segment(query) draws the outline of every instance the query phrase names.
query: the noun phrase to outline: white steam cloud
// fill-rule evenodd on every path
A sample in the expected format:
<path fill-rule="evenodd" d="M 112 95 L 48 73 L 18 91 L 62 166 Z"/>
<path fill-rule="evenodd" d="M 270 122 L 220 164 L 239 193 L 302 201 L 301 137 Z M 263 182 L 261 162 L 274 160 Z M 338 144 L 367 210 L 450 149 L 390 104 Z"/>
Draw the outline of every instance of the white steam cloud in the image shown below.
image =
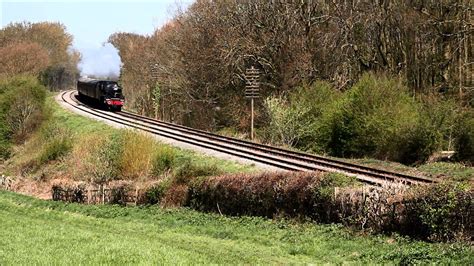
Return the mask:
<path fill-rule="evenodd" d="M 121 61 L 118 51 L 114 46 L 109 43 L 105 43 L 105 44 L 98 48 L 91 48 L 82 50 L 82 57 L 80 62 L 78 66 L 81 72 L 81 76 L 105 77 L 112 78 L 118 78 L 120 73 Z"/>

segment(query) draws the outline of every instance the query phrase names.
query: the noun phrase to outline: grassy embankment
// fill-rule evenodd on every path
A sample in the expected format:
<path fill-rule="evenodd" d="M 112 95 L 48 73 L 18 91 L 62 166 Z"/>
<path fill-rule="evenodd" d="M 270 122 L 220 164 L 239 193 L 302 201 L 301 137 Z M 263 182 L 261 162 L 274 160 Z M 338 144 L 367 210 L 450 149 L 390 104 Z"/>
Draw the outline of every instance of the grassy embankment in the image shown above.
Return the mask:
<path fill-rule="evenodd" d="M 88 180 L 99 181 L 105 179 L 122 179 L 141 182 L 157 180 L 170 175 L 186 175 L 201 174 L 208 175 L 224 173 L 249 172 L 258 170 L 251 165 L 244 165 L 233 162 L 199 154 L 192 151 L 171 147 L 154 140 L 150 137 L 131 130 L 117 129 L 100 122 L 73 113 L 64 109 L 54 100 L 54 95 L 49 95 L 46 103 L 50 110 L 49 118 L 29 139 L 25 144 L 15 147 L 11 158 L 5 162 L 3 172 L 8 175 L 15 176 L 22 176 L 40 181 L 46 181 L 57 178 L 90 181 Z"/>
<path fill-rule="evenodd" d="M 470 247 L 453 244 L 432 244 L 424 242 L 409 241 L 398 237 L 356 235 L 338 226 L 332 225 L 317 225 L 309 223 L 295 223 L 247 217 L 232 218 L 210 214 L 205 214 L 185 209 L 162 209 L 155 207 L 120 207 L 108 205 L 97 206 L 72 204 L 39 200 L 9 192 L 0 191 L 0 222 L 2 226 L 0 233 L 0 264 L 13 264 L 111 263 L 115 264 L 128 263 L 272 263 L 339 263 L 346 262 L 369 263 L 413 263 L 470 264 L 474 259 L 474 253 Z"/>

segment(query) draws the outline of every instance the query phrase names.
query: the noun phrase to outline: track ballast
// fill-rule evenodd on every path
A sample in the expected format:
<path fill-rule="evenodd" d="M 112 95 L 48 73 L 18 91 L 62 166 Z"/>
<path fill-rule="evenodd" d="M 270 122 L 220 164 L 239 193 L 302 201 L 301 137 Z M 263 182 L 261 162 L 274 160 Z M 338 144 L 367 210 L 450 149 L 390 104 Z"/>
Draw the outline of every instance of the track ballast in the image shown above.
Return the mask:
<path fill-rule="evenodd" d="M 156 135 L 203 148 L 212 150 L 245 159 L 272 166 L 283 170 L 294 171 L 318 171 L 337 172 L 356 177 L 359 181 L 372 185 L 383 185 L 394 182 L 408 185 L 433 183 L 437 181 L 429 178 L 414 176 L 393 172 L 346 162 L 341 160 L 300 152 L 293 151 L 271 146 L 228 137 L 171 123 L 161 121 L 124 111 L 115 113 L 92 108 L 82 103 L 76 99 L 75 91 L 68 91 L 60 93 L 62 100 L 67 104 L 88 114 L 126 126 L 138 129 Z"/>

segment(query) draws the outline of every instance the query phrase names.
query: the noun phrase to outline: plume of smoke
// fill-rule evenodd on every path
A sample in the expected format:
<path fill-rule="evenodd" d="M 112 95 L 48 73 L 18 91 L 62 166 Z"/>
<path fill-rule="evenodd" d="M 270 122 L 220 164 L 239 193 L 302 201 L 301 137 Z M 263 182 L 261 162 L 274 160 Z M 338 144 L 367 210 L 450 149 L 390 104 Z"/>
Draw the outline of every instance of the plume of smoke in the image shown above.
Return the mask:
<path fill-rule="evenodd" d="M 84 76 L 99 78 L 118 79 L 120 74 L 121 60 L 117 50 L 114 46 L 109 43 L 104 43 L 101 47 L 92 49 L 87 49 L 82 51 L 82 57 L 79 63 L 78 67 L 81 73 L 81 76 L 86 77 Z"/>

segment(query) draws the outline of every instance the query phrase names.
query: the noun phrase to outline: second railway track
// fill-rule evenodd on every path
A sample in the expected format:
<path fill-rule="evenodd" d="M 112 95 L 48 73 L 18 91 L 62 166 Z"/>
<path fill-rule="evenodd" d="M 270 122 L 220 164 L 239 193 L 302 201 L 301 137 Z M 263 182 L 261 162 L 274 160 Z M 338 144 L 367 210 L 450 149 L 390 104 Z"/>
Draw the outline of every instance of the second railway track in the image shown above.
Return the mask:
<path fill-rule="evenodd" d="M 415 184 L 432 183 L 436 181 L 425 177 L 413 176 L 355 164 L 343 161 L 316 155 L 287 150 L 280 148 L 247 141 L 228 137 L 171 123 L 156 120 L 128 112 L 120 112 L 114 113 L 96 109 L 83 104 L 77 100 L 74 91 L 61 92 L 61 99 L 67 104 L 86 113 L 123 125 L 141 130 L 167 138 L 246 159 L 268 165 L 285 170 L 294 171 L 327 171 L 338 172 L 353 176 L 365 183 L 373 185 L 381 185 L 390 182 L 403 183 L 409 185 Z"/>

